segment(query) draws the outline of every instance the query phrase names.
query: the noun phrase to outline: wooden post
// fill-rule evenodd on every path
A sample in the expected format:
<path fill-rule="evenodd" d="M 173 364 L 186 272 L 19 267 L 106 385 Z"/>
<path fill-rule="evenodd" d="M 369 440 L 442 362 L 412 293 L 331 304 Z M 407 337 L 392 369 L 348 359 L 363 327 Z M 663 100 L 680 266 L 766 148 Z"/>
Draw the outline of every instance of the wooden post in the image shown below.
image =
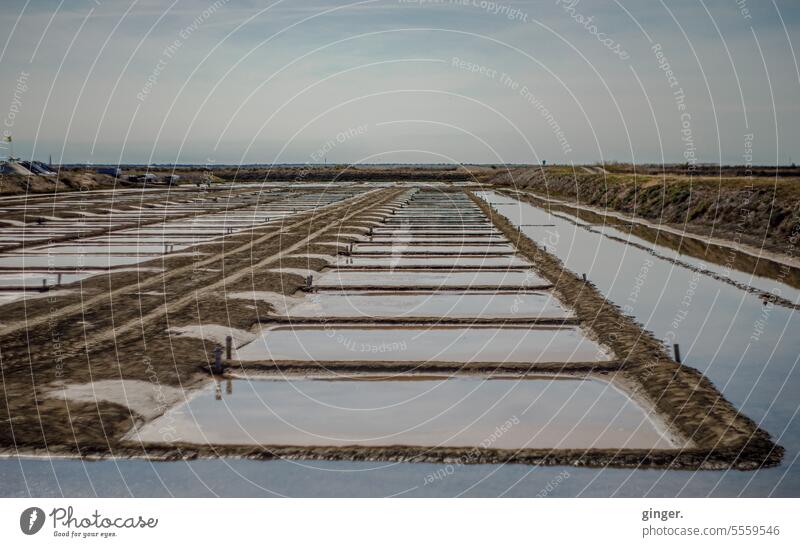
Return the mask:
<path fill-rule="evenodd" d="M 680 351 L 679 344 L 675 343 L 674 345 L 673 343 L 673 349 L 675 360 L 677 363 L 681 364 L 681 356 Z"/>
<path fill-rule="evenodd" d="M 214 361 L 213 372 L 216 374 L 220 374 L 223 372 L 222 357 L 222 348 L 220 345 L 216 345 L 214 349 Z"/>
<path fill-rule="evenodd" d="M 230 335 L 226 336 L 226 359 L 231 361 L 232 357 L 232 337 L 233 336 Z"/>

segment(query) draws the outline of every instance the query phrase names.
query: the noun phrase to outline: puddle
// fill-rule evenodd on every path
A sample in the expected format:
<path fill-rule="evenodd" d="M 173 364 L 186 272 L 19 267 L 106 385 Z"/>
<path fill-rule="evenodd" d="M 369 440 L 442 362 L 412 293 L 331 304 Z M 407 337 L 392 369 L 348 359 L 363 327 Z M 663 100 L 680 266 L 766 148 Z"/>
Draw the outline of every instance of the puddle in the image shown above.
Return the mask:
<path fill-rule="evenodd" d="M 571 378 L 544 378 L 519 380 L 466 378 L 460 379 L 437 379 L 422 380 L 338 381 L 316 380 L 231 380 L 228 384 L 214 385 L 131 435 L 144 442 L 162 442 L 166 439 L 191 443 L 292 445 L 443 446 L 509 449 L 530 448 L 670 448 L 675 447 L 642 408 L 624 394 L 602 381 Z"/>
<path fill-rule="evenodd" d="M 551 294 L 540 292 L 512 294 L 470 293 L 383 293 L 320 293 L 309 296 L 305 301 L 290 308 L 287 312 L 288 317 L 348 317 L 396 318 L 411 317 L 471 318 L 501 318 L 508 319 L 541 318 L 553 319 L 574 317 L 574 314 L 562 307 Z"/>
<path fill-rule="evenodd" d="M 394 238 L 375 235 L 376 236 L 368 236 L 368 243 L 381 244 L 413 243 L 416 244 L 433 244 L 437 245 L 444 244 L 476 244 L 499 243 L 507 243 L 508 240 L 503 236 L 499 235 L 454 236 L 450 235 L 434 236 L 416 236 L 405 234 Z"/>
<path fill-rule="evenodd" d="M 532 363 L 610 361 L 610 354 L 593 341 L 586 338 L 578 328 L 455 327 L 451 328 L 361 328 L 349 326 L 327 325 L 323 328 L 278 327 L 264 330 L 255 341 L 238 349 L 237 356 L 240 360 L 357 361 L 468 362 L 519 362 Z"/>

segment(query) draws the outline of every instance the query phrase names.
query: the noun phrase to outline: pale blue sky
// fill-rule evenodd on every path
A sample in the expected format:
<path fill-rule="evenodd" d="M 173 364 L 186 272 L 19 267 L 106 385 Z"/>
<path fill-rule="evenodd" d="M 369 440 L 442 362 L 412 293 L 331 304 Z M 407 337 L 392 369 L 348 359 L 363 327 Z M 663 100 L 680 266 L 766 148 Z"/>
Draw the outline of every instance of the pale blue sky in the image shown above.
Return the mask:
<path fill-rule="evenodd" d="M 13 134 L 15 155 L 72 162 L 305 163 L 324 155 L 329 162 L 520 163 L 583 163 L 599 161 L 676 162 L 693 153 L 700 162 L 743 163 L 747 142 L 752 142 L 753 162 L 769 164 L 800 160 L 800 78 L 793 48 L 800 44 L 800 3 L 793 1 L 745 1 L 746 14 L 735 0 L 515 2 L 472 0 L 342 2 L 335 0 L 265 2 L 212 0 L 4 0 L 0 6 L 0 62 L 4 76 L 0 101 L 3 129 Z M 674 73 L 672 88 L 652 45 L 659 44 Z M 588 29 L 575 18 L 592 16 L 596 28 Z M 685 109 L 680 111 L 674 90 L 683 88 Z"/>

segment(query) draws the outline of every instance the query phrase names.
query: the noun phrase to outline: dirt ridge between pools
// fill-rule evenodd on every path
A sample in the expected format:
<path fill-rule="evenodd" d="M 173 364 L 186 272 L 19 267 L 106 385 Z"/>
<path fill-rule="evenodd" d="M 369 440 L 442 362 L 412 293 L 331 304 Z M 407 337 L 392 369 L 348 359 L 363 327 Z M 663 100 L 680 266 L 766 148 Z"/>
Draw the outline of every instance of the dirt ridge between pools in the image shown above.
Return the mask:
<path fill-rule="evenodd" d="M 744 457 L 738 449 L 722 447 L 711 449 L 686 448 L 682 449 L 504 449 L 476 447 L 433 447 L 402 445 L 370 446 L 313 446 L 212 444 L 204 445 L 185 443 L 155 444 L 144 445 L 126 440 L 114 449 L 113 456 L 119 458 L 130 458 L 154 461 L 186 461 L 222 458 L 260 460 L 374 461 L 404 463 L 427 463 L 469 465 L 494 464 L 521 464 L 533 466 L 567 466 L 596 468 L 720 470 L 730 469 L 731 461 L 738 461 L 737 470 L 752 470 L 763 467 L 756 458 Z M 69 445 L 54 445 L 46 452 L 42 450 L 0 451 L 0 456 L 17 457 L 52 457 L 54 453 L 63 457 L 79 457 L 86 460 L 104 459 L 112 455 L 107 446 L 86 444 L 79 449 Z"/>
<path fill-rule="evenodd" d="M 667 424 L 718 464 L 723 460 L 728 467 L 742 469 L 778 465 L 785 450 L 771 440 L 770 435 L 749 418 L 739 412 L 705 376 L 695 369 L 672 361 L 659 341 L 617 306 L 606 300 L 590 281 L 586 282 L 567 269 L 558 258 L 542 249 L 506 218 L 498 214 L 489 204 L 467 190 L 470 197 L 504 235 L 515 244 L 519 252 L 533 262 L 536 272 L 554 285 L 553 291 L 563 303 L 574 310 L 586 331 L 592 333 L 600 343 L 610 348 L 623 365 L 616 374 L 621 382 L 632 386 L 635 394 L 646 398 Z M 692 466 L 693 459 L 700 453 L 695 450 L 688 462 L 679 457 L 673 465 Z M 720 461 L 719 454 L 728 456 Z"/>

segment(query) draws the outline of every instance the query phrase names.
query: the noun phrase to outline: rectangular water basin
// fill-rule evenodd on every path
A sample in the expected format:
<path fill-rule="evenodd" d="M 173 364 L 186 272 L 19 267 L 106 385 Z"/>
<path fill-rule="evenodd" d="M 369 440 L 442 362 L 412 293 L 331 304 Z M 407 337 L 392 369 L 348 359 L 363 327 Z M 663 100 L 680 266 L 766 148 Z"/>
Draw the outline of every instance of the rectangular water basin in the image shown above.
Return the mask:
<path fill-rule="evenodd" d="M 443 254 L 505 254 L 514 252 L 514 248 L 510 245 L 493 245 L 489 246 L 483 245 L 409 245 L 405 242 L 399 241 L 389 245 L 356 244 L 354 252 L 363 253 L 420 253 Z"/>
<path fill-rule="evenodd" d="M 38 269 L 43 268 L 107 268 L 138 263 L 153 259 L 152 256 L 93 255 L 69 254 L 40 254 L 36 255 L 8 255 L 0 257 L 0 268 Z"/>
<path fill-rule="evenodd" d="M 264 330 L 256 340 L 238 349 L 237 355 L 240 360 L 363 361 L 513 362 L 538 363 L 608 361 L 612 358 L 610 354 L 575 327 L 451 327 L 423 329 L 419 328 L 369 328 L 328 325 L 324 328 L 275 327 Z"/>
<path fill-rule="evenodd" d="M 346 293 L 320 293 L 307 296 L 305 301 L 291 307 L 286 315 L 294 318 L 317 317 L 356 318 L 401 318 L 424 317 L 447 318 L 487 318 L 520 319 L 524 318 L 559 319 L 575 317 L 572 312 L 564 308 L 552 294 L 547 292 L 511 293 L 502 294 L 445 292 L 441 293 L 393 293 L 389 292 L 369 293 Z"/>
<path fill-rule="evenodd" d="M 537 287 L 548 285 L 547 281 L 535 274 L 532 270 L 492 271 L 435 271 L 413 270 L 409 271 L 395 270 L 383 272 L 371 272 L 352 270 L 334 270 L 323 274 L 314 284 L 327 287 L 342 287 L 346 288 L 364 286 L 406 287 L 408 286 L 433 288 L 451 286 L 467 287 L 471 286 L 482 287 L 492 286 L 501 287 Z"/>
<path fill-rule="evenodd" d="M 529 379 L 505 379 L 413 377 L 405 380 L 392 380 L 234 379 L 223 385 L 213 384 L 185 403 L 128 436 L 146 443 L 172 441 L 195 443 L 321 446 L 415 446 L 482 447 L 501 449 L 546 448 L 561 449 L 674 448 L 659 422 L 626 395 L 605 381 L 564 377 L 540 377 Z"/>

